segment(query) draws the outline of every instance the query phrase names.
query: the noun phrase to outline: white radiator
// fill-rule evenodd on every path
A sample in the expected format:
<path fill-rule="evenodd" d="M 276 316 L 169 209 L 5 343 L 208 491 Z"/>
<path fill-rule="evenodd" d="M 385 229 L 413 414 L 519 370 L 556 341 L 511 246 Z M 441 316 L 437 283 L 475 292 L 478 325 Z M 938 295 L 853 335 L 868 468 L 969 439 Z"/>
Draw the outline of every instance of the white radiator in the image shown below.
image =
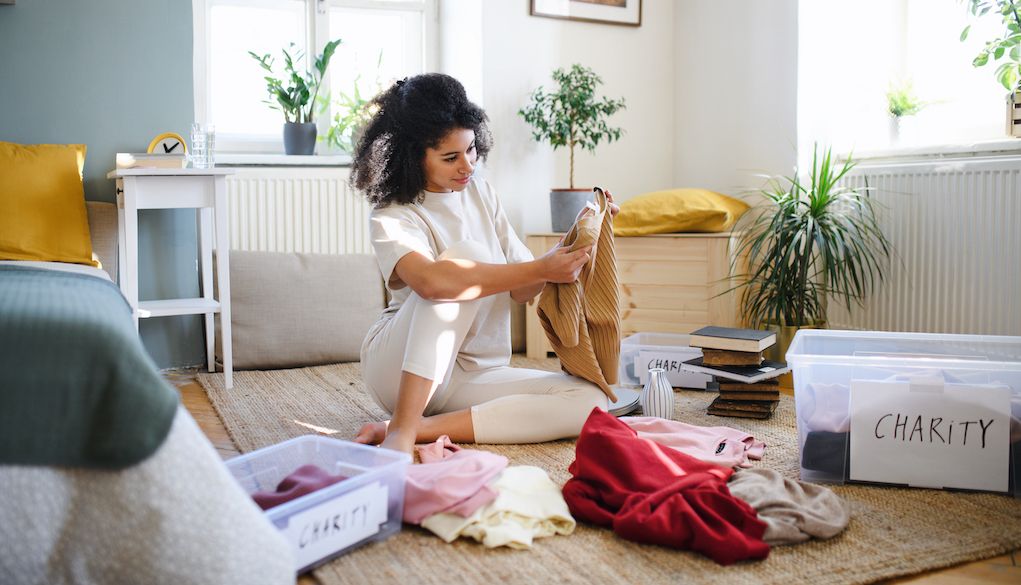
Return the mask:
<path fill-rule="evenodd" d="M 990 157 L 909 163 L 863 164 L 857 166 L 848 184 L 863 187 L 866 176 L 874 198 L 880 203 L 880 221 L 896 256 L 888 269 L 888 278 L 862 308 L 856 307 L 850 312 L 830 301 L 828 316 L 831 328 L 973 334 L 1021 335 L 1021 157 L 997 158 Z"/>
<path fill-rule="evenodd" d="M 227 181 L 230 216 L 231 249 L 243 250 L 335 254 L 372 252 L 368 236 L 369 204 L 347 184 L 349 171 L 346 167 L 316 168 L 239 168 Z"/>

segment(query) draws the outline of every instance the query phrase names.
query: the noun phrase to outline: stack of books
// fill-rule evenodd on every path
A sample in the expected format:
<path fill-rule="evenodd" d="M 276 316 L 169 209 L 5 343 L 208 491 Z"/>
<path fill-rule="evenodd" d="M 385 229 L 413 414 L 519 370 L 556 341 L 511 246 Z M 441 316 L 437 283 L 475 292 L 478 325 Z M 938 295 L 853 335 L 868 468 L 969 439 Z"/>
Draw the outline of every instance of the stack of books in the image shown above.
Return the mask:
<path fill-rule="evenodd" d="M 761 419 L 769 418 L 779 402 L 779 376 L 789 371 L 786 364 L 763 359 L 762 352 L 776 343 L 776 335 L 770 331 L 709 326 L 692 332 L 688 345 L 701 348 L 704 356 L 683 362 L 682 369 L 715 376 L 718 384 L 719 395 L 709 406 L 708 413 L 712 415 Z"/>
<path fill-rule="evenodd" d="M 178 169 L 187 167 L 187 161 L 184 154 L 133 153 L 116 153 L 116 169 L 144 168 L 174 168 Z"/>

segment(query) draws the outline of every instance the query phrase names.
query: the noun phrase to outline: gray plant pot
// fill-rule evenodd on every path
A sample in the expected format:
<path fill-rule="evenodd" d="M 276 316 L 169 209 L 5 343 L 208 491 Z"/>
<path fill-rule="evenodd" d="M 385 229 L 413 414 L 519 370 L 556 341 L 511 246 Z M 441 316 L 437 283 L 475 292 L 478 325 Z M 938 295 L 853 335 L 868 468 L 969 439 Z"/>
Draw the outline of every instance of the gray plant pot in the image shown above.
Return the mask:
<path fill-rule="evenodd" d="M 317 130 L 315 122 L 302 123 L 288 122 L 284 124 L 283 134 L 285 155 L 310 155 L 314 154 L 317 135 Z"/>
<path fill-rule="evenodd" d="M 561 233 L 566 232 L 570 229 L 579 213 L 585 206 L 587 202 L 593 200 L 591 189 L 553 189 L 550 193 L 550 200 L 552 224 L 553 231 Z"/>

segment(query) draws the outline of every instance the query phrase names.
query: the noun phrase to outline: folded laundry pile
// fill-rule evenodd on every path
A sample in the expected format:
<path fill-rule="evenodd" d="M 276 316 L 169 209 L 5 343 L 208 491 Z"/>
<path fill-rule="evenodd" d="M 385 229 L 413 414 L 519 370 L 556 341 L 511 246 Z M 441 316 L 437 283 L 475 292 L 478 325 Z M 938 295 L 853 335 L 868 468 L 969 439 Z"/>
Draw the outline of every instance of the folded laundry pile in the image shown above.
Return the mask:
<path fill-rule="evenodd" d="M 530 466 L 507 466 L 507 458 L 486 451 L 465 449 L 453 444 L 447 436 L 442 436 L 436 442 L 415 447 L 422 463 L 409 467 L 405 495 L 404 520 L 430 530 L 448 543 L 462 537 L 471 538 L 490 548 L 504 546 L 521 549 L 530 548 L 534 539 L 573 532 L 576 524 L 559 489 L 541 468 Z"/>

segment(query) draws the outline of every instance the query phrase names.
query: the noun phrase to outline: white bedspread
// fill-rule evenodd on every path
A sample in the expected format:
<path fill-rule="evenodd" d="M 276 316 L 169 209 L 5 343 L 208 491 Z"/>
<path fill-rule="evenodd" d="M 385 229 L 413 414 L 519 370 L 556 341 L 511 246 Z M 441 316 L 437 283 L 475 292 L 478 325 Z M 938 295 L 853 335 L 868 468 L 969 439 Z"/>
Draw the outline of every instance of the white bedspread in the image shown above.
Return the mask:
<path fill-rule="evenodd" d="M 288 544 L 231 476 L 213 448 L 184 408 L 180 406 L 165 444 L 141 464 L 119 471 L 0 465 L 0 584 L 92 584 L 143 583 L 243 585 L 295 583 L 294 560 Z"/>

